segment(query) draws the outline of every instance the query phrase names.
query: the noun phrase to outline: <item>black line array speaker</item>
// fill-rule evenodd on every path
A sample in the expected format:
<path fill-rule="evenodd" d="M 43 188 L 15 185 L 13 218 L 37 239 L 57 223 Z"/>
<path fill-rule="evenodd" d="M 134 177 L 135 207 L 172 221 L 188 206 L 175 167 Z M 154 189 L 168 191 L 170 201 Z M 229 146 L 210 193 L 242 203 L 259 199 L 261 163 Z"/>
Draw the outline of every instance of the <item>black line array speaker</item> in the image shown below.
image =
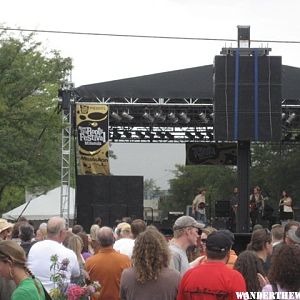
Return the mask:
<path fill-rule="evenodd" d="M 281 87 L 281 76 L 282 72 L 281 57 L 277 56 L 243 56 L 221 55 L 215 57 L 214 68 L 214 110 L 215 122 L 214 126 L 215 134 L 215 140 L 220 141 L 233 141 L 237 140 L 256 141 L 281 141 L 281 104 L 282 98 Z"/>
<path fill-rule="evenodd" d="M 143 176 L 98 176 L 78 175 L 77 180 L 76 207 L 77 209 L 77 223 L 83 226 L 85 230 L 89 231 L 90 227 L 96 217 L 101 217 L 103 225 L 113 227 L 116 220 L 120 220 L 123 217 L 139 218 L 143 219 Z"/>

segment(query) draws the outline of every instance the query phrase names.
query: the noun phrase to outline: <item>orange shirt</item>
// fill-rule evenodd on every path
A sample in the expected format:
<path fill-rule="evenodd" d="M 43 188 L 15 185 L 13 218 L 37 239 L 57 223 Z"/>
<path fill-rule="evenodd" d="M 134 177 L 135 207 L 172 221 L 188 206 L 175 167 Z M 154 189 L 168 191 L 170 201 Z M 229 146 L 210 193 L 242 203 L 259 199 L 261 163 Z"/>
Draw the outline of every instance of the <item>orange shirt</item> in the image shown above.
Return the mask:
<path fill-rule="evenodd" d="M 114 249 L 110 248 L 105 248 L 100 250 L 95 254 L 86 260 L 85 267 L 88 272 L 90 276 L 91 281 L 98 281 L 102 286 L 99 299 L 104 300 L 120 300 L 120 278 L 123 270 L 131 266 L 131 262 L 128 256 L 118 253 Z"/>

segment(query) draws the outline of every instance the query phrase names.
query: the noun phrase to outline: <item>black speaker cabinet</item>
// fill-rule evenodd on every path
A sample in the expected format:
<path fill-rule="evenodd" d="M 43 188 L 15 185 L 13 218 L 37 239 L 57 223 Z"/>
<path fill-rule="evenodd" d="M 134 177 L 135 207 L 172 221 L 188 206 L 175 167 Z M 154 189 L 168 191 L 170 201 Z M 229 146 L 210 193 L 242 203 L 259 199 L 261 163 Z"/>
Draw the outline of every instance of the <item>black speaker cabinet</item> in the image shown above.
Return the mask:
<path fill-rule="evenodd" d="M 214 64 L 214 86 L 215 140 L 220 141 L 234 141 L 238 140 L 253 141 L 281 141 L 281 106 L 282 96 L 281 89 L 282 85 L 281 72 L 281 57 L 275 56 L 237 56 L 227 55 L 225 56 L 216 56 Z"/>
<path fill-rule="evenodd" d="M 97 176 L 79 175 L 77 179 L 76 206 L 77 210 L 77 223 L 83 226 L 88 232 L 95 218 L 101 217 L 102 221 L 102 225 L 113 227 L 115 224 L 116 220 L 120 220 L 124 217 L 139 218 L 143 219 L 143 176 Z"/>
<path fill-rule="evenodd" d="M 217 201 L 215 204 L 215 216 L 218 217 L 229 217 L 230 215 L 230 201 L 224 200 L 220 201 Z"/>

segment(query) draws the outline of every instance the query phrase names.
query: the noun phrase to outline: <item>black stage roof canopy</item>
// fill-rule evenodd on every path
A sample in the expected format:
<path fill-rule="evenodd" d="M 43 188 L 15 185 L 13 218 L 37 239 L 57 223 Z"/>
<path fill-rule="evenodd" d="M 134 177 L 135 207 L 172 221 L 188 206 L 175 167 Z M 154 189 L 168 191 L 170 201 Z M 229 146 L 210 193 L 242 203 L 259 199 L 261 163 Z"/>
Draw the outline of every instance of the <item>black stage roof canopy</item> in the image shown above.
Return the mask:
<path fill-rule="evenodd" d="M 111 81 L 81 86 L 75 89 L 79 97 L 87 100 L 94 101 L 98 99 L 111 97 L 112 98 L 124 97 L 141 98 L 192 98 L 209 99 L 213 98 L 213 65 L 205 65 L 198 67 L 190 68 L 172 71 L 130 78 Z M 300 99 L 300 68 L 284 65 L 282 67 L 282 95 L 283 99 Z"/>

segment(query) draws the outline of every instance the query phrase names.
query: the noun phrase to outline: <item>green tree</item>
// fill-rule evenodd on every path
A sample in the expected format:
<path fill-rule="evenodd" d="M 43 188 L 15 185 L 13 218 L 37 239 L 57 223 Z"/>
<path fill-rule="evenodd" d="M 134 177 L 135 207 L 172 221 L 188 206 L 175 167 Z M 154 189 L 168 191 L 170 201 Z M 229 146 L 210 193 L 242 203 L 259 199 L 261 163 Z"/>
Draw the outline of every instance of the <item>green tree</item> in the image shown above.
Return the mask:
<path fill-rule="evenodd" d="M 159 197 L 160 195 L 160 187 L 157 186 L 155 180 L 151 178 L 152 179 L 145 179 L 144 182 L 144 198 L 147 199 L 151 199 L 155 197 Z"/>
<path fill-rule="evenodd" d="M 32 190 L 37 187 L 46 189 L 54 186 L 59 183 L 60 175 L 60 146 L 61 118 L 57 111 L 57 91 L 61 83 L 72 67 L 70 58 L 62 58 L 57 51 L 44 52 L 40 44 L 34 40 L 33 35 L 16 37 L 9 36 L 2 31 L 0 43 L 0 170 L 0 211 L 12 208 L 24 200 L 24 194 L 25 188 Z"/>

